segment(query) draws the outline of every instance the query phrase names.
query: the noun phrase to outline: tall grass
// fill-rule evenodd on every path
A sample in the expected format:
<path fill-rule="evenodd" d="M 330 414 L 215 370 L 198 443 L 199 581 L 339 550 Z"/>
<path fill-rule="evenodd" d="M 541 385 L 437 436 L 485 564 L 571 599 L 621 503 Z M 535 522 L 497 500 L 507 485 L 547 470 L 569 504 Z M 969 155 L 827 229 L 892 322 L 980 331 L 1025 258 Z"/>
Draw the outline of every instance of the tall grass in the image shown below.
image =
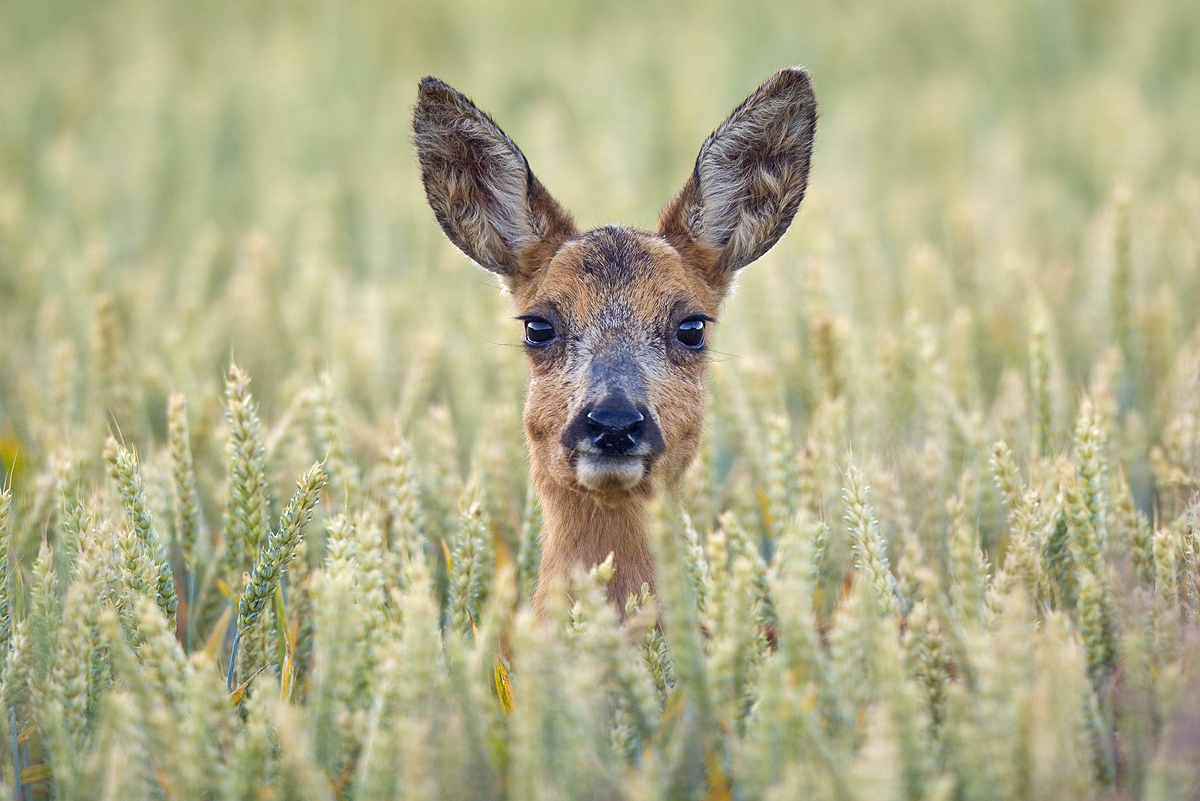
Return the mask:
<path fill-rule="evenodd" d="M 1200 6 L 1168 0 L 1140 2 L 646 3 L 360 4 L 18 0 L 0 5 L 0 736 L 0 792 L 24 798 L 489 798 L 1172 799 L 1200 796 L 1200 664 L 1200 48 Z M 612 563 L 597 566 L 540 626 L 528 606 L 539 557 L 540 510 L 527 485 L 520 412 L 524 367 L 516 327 L 492 280 L 452 251 L 426 209 L 407 138 L 416 79 L 433 72 L 469 92 L 520 142 L 544 183 L 587 224 L 618 219 L 645 226 L 686 176 L 702 138 L 762 77 L 795 62 L 813 71 L 822 111 L 809 198 L 787 238 L 745 273 L 715 332 L 707 442 L 679 494 L 652 510 L 658 590 L 629 600 L 625 627 L 604 600 Z"/>

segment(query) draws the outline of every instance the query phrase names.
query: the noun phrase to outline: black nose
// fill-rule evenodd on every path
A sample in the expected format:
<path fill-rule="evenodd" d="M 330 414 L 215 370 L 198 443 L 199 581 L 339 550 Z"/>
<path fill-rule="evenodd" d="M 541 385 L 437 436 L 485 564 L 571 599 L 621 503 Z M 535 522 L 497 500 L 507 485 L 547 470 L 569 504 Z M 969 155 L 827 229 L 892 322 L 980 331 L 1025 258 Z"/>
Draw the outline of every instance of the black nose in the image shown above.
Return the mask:
<path fill-rule="evenodd" d="M 587 418 L 606 432 L 624 433 L 636 427 L 645 420 L 644 415 L 632 408 L 612 407 L 599 407 L 588 412 Z"/>
<path fill-rule="evenodd" d="M 588 433 L 593 444 L 603 453 L 611 455 L 620 455 L 629 453 L 639 444 L 642 434 L 645 415 L 625 403 L 618 402 L 599 405 L 586 414 Z"/>
<path fill-rule="evenodd" d="M 561 444 L 568 453 L 582 452 L 610 457 L 634 456 L 656 458 L 665 452 L 665 444 L 662 433 L 650 409 L 645 405 L 633 402 L 623 393 L 618 392 L 605 395 L 590 407 L 586 406 L 575 415 L 562 433 Z"/>

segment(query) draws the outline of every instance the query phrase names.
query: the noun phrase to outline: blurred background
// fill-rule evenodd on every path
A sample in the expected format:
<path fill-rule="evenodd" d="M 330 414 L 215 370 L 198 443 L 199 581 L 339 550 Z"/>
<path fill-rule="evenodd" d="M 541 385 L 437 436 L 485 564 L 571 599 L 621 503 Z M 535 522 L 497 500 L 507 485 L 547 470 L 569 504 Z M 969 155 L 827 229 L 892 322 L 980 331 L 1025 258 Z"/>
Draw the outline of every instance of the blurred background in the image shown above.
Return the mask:
<path fill-rule="evenodd" d="M 1028 443 L 1029 344 L 1033 322 L 1042 321 L 1051 351 L 1060 446 L 1098 363 L 1107 364 L 1120 419 L 1134 413 L 1128 460 L 1143 507 L 1152 503 L 1147 453 L 1173 415 L 1170 382 L 1200 313 L 1200 4 L 1178 0 L 805 2 L 355 2 L 6 0 L 0 10 L 0 461 L 18 476 L 67 448 L 94 460 L 109 429 L 148 451 L 164 441 L 166 397 L 174 389 L 188 395 L 202 471 L 206 448 L 217 472 L 224 372 L 232 359 L 249 371 L 266 420 L 282 420 L 319 376 L 342 405 L 352 453 L 367 464 L 394 421 L 416 426 L 432 408 L 454 432 L 464 473 L 480 440 L 479 420 L 500 414 L 516 445 L 524 369 L 518 328 L 494 281 L 447 245 L 423 199 L 410 140 L 410 111 L 419 77 L 433 73 L 468 94 L 520 144 L 541 180 L 587 226 L 618 221 L 652 228 L 658 210 L 684 182 L 702 140 L 746 94 L 782 65 L 804 64 L 815 78 L 821 114 L 808 199 L 781 245 L 747 270 L 717 332 L 714 380 L 720 405 L 753 381 L 752 407 L 787 412 L 800 438 L 824 399 L 847 397 L 846 444 L 892 463 L 898 443 L 921 444 L 931 428 L 929 378 L 941 376 L 964 434 Z"/>
<path fill-rule="evenodd" d="M 1192 647 L 1200 603 L 1200 4 L 1197 0 L 687 0 L 449 0 L 442 2 L 231 0 L 0 0 L 0 490 L 0 619 L 0 736 L 33 797 L 114 798 L 273 794 L 392 798 L 387 781 L 450 797 L 605 795 L 689 797 L 667 786 L 730 770 L 738 797 L 793 796 L 795 779 L 840 798 L 1180 798 L 1194 775 L 1200 703 Z M 562 640 L 520 612 L 536 580 L 540 515 L 528 485 L 521 417 L 525 370 L 520 328 L 496 281 L 447 243 L 425 201 L 409 136 L 417 81 L 433 73 L 472 97 L 519 143 L 540 179 L 585 227 L 618 221 L 647 228 L 688 176 L 701 143 L 738 103 L 779 67 L 808 67 L 821 105 L 809 193 L 788 235 L 743 274 L 713 333 L 708 437 L 680 492 L 694 529 L 655 513 L 655 528 L 688 537 L 661 581 L 672 650 L 645 615 L 644 677 L 623 672 L 636 646 L 605 623 L 601 584 L 591 581 Z M 320 459 L 330 479 L 301 542 L 259 549 L 301 474 Z M 255 624 L 241 612 L 238 678 L 273 664 L 235 714 L 223 675 L 235 598 L 252 563 L 259 601 L 275 599 Z M 168 623 L 139 594 L 172 611 L 189 655 L 173 647 Z M 780 621 L 778 651 L 746 620 Z M 511 695 L 500 654 L 516 657 Z M 674 656 L 683 693 L 667 695 Z"/>

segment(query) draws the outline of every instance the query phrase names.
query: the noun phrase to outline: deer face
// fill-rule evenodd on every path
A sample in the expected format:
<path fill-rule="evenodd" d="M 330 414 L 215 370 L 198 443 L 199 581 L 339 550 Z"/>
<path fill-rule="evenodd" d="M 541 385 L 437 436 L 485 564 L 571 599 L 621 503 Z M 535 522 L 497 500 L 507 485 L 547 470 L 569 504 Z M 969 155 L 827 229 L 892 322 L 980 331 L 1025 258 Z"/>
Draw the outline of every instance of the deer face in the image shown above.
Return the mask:
<path fill-rule="evenodd" d="M 514 289 L 515 304 L 525 325 L 525 347 L 532 365 L 524 422 L 534 462 L 557 484 L 601 495 L 629 492 L 649 493 L 658 474 L 673 482 L 695 454 L 702 428 L 705 400 L 706 325 L 714 321 L 720 299 L 699 273 L 687 266 L 678 252 L 662 238 L 627 228 L 600 228 L 567 240 L 534 279 Z"/>
<path fill-rule="evenodd" d="M 770 248 L 791 223 L 805 190 L 817 108 L 807 74 L 801 69 L 781 70 L 754 93 L 703 144 L 690 180 L 662 213 L 655 233 L 623 227 L 605 227 L 582 232 L 536 179 L 517 146 L 464 96 L 432 77 L 422 81 L 414 118 L 415 140 L 428 200 L 449 239 L 481 266 L 499 275 L 515 302 L 531 367 L 525 414 L 535 484 L 541 489 L 547 482 L 603 500 L 649 495 L 659 481 L 675 483 L 694 456 L 701 436 L 706 397 L 704 382 L 708 328 L 715 322 L 734 273 Z"/>

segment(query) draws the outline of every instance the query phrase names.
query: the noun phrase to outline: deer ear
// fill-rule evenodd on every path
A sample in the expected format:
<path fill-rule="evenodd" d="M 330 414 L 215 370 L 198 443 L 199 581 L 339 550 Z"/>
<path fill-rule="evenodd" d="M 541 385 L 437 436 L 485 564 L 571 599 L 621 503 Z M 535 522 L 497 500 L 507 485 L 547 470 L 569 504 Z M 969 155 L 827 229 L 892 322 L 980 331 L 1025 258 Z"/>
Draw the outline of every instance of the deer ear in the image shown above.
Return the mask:
<path fill-rule="evenodd" d="M 816 122 L 816 100 L 807 71 L 797 67 L 780 70 L 751 94 L 706 140 L 699 153 L 692 176 L 676 198 L 661 212 L 658 232 L 679 249 L 699 245 L 710 252 L 711 279 L 720 285 L 728 282 L 730 274 L 759 258 L 779 240 L 790 224 L 805 194 Z"/>
<path fill-rule="evenodd" d="M 454 244 L 479 265 L 502 276 L 508 285 L 527 277 L 546 261 L 564 240 L 575 233 L 574 222 L 533 175 L 521 150 L 491 119 L 462 94 L 433 77 L 421 80 L 414 115 L 414 139 L 427 198 L 443 231 Z"/>

